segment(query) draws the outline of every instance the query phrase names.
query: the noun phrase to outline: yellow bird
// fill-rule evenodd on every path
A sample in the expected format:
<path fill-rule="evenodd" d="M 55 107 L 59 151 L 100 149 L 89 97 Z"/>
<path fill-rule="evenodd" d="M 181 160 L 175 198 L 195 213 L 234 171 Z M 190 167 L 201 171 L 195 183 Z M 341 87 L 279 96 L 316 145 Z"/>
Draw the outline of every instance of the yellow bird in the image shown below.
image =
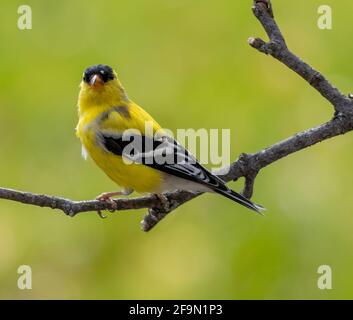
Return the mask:
<path fill-rule="evenodd" d="M 117 184 L 121 187 L 121 191 L 103 193 L 96 199 L 116 204 L 111 198 L 120 195 L 128 195 L 135 191 L 142 193 L 150 193 L 158 195 L 162 200 L 164 191 L 185 190 L 193 192 L 215 192 L 257 212 L 264 209 L 260 206 L 255 204 L 243 196 L 228 188 L 223 180 L 214 175 L 200 164 L 188 151 L 163 131 L 160 125 L 145 111 L 129 99 L 114 70 L 106 65 L 95 65 L 86 69 L 81 83 L 78 101 L 79 115 L 79 120 L 76 130 L 77 135 L 82 143 L 84 157 L 88 154 L 101 169 Z M 151 130 L 147 130 L 146 123 L 150 126 Z M 140 133 L 140 139 L 136 139 Z"/>

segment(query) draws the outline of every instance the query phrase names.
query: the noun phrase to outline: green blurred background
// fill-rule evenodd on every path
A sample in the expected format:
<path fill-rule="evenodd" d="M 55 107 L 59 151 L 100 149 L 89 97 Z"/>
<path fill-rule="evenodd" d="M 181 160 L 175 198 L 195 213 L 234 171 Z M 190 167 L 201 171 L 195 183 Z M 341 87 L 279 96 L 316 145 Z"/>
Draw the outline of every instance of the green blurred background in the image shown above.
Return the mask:
<path fill-rule="evenodd" d="M 82 1 L 25 1 L 33 9 L 33 30 L 21 31 L 17 28 L 17 8 L 24 2 L 4 0 L 0 13 L 0 157 L 0 186 L 78 199 L 91 199 L 101 192 L 115 190 L 116 186 L 90 161 L 85 162 L 81 157 L 80 144 L 74 133 L 77 117 L 76 105 L 79 83 L 83 70 L 91 64 L 104 63 L 116 68 L 131 98 L 144 107 L 167 128 L 231 128 L 233 159 L 243 152 L 254 152 L 302 130 L 324 122 L 332 116 L 332 107 L 300 78 L 276 61 L 249 47 L 246 41 L 249 36 L 266 36 L 250 10 L 252 1 L 156 0 Z M 288 157 L 263 170 L 257 180 L 254 199 L 269 208 L 264 219 L 227 200 L 213 195 L 205 195 L 179 208 L 148 234 L 141 232 L 138 225 L 146 210 L 115 213 L 103 221 L 93 213 L 83 214 L 71 219 L 59 212 L 0 200 L 0 298 L 33 299 L 41 298 L 196 299 L 353 298 L 353 207 L 352 136 L 347 134 Z M 292 50 L 321 71 L 345 93 L 352 91 L 353 23 L 351 19 L 353 7 L 352 1 L 273 0 L 276 17 Z M 334 30 L 324 31 L 317 28 L 317 8 L 323 4 L 332 5 Z M 17 288 L 17 267 L 24 264 L 31 265 L 33 273 L 33 290 L 22 291 Z M 317 289 L 318 266 L 329 264 L 333 271 L 333 289 L 324 291 Z M 241 182 L 230 184 L 239 191 Z"/>

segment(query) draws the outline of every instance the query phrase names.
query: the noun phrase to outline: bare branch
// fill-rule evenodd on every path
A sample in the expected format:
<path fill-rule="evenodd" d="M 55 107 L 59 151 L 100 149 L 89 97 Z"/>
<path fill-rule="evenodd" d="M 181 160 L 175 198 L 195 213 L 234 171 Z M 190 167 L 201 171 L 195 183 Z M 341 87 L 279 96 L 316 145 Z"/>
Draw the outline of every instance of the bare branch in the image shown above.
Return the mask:
<path fill-rule="evenodd" d="M 19 191 L 10 189 L 0 188 L 0 199 L 5 199 L 36 206 L 57 209 L 72 217 L 79 213 L 84 212 L 107 210 L 111 210 L 111 204 L 95 200 L 83 201 L 74 201 L 58 197 Z M 120 199 L 116 201 L 118 206 L 117 210 L 122 210 L 146 208 L 153 206 L 159 206 L 159 200 L 152 196 L 144 197 L 133 199 Z M 176 197 L 172 197 L 170 201 L 180 200 Z"/>
<path fill-rule="evenodd" d="M 319 126 L 301 132 L 256 153 L 240 155 L 239 159 L 228 167 L 218 171 L 217 175 L 227 182 L 245 177 L 244 195 L 249 198 L 252 196 L 256 177 L 260 170 L 282 158 L 318 143 L 353 130 L 353 102 L 352 97 L 346 97 L 336 88 L 320 73 L 304 62 L 290 51 L 280 30 L 274 19 L 271 2 L 267 0 L 255 0 L 253 10 L 254 14 L 263 26 L 270 40 L 266 42 L 258 38 L 249 38 L 248 43 L 260 52 L 271 55 L 303 78 L 335 107 L 335 115 L 333 119 Z M 168 200 L 168 205 L 163 205 L 158 198 L 153 195 L 139 198 L 115 200 L 118 210 L 149 208 L 148 212 L 141 224 L 142 230 L 149 231 L 171 212 L 184 203 L 202 194 L 196 194 L 185 191 L 177 191 L 165 195 Z M 97 201 L 74 201 L 57 197 L 35 194 L 0 188 L 0 199 L 5 199 L 42 207 L 47 207 L 61 210 L 69 216 L 74 216 L 79 213 L 91 211 L 110 210 L 110 204 Z"/>
<path fill-rule="evenodd" d="M 277 24 L 274 19 L 270 1 L 268 0 L 254 0 L 253 13 L 260 22 L 265 30 L 270 40 L 268 43 L 258 38 L 249 38 L 248 43 L 261 52 L 270 55 L 284 64 L 303 78 L 333 105 L 337 112 L 352 112 L 352 101 L 331 84 L 322 74 L 303 61 L 289 50 L 282 34 Z"/>

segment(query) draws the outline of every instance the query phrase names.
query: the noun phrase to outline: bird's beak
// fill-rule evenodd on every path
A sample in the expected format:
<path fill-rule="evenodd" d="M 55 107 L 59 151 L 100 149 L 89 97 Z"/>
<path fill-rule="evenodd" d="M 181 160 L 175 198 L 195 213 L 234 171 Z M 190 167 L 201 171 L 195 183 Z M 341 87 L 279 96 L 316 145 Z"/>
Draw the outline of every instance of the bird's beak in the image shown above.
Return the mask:
<path fill-rule="evenodd" d="M 100 75 L 94 74 L 89 83 L 91 87 L 96 88 L 103 86 L 104 82 Z"/>

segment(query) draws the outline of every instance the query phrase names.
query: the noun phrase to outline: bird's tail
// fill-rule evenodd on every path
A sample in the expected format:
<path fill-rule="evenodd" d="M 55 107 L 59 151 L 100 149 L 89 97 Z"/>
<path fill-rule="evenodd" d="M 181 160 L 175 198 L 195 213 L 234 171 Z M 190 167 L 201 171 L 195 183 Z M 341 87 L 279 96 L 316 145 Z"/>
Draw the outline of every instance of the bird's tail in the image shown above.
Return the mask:
<path fill-rule="evenodd" d="M 266 210 L 265 208 L 259 205 L 254 203 L 240 194 L 230 189 L 227 190 L 219 189 L 214 190 L 214 191 L 238 203 L 260 214 L 263 214 L 260 212 Z"/>

